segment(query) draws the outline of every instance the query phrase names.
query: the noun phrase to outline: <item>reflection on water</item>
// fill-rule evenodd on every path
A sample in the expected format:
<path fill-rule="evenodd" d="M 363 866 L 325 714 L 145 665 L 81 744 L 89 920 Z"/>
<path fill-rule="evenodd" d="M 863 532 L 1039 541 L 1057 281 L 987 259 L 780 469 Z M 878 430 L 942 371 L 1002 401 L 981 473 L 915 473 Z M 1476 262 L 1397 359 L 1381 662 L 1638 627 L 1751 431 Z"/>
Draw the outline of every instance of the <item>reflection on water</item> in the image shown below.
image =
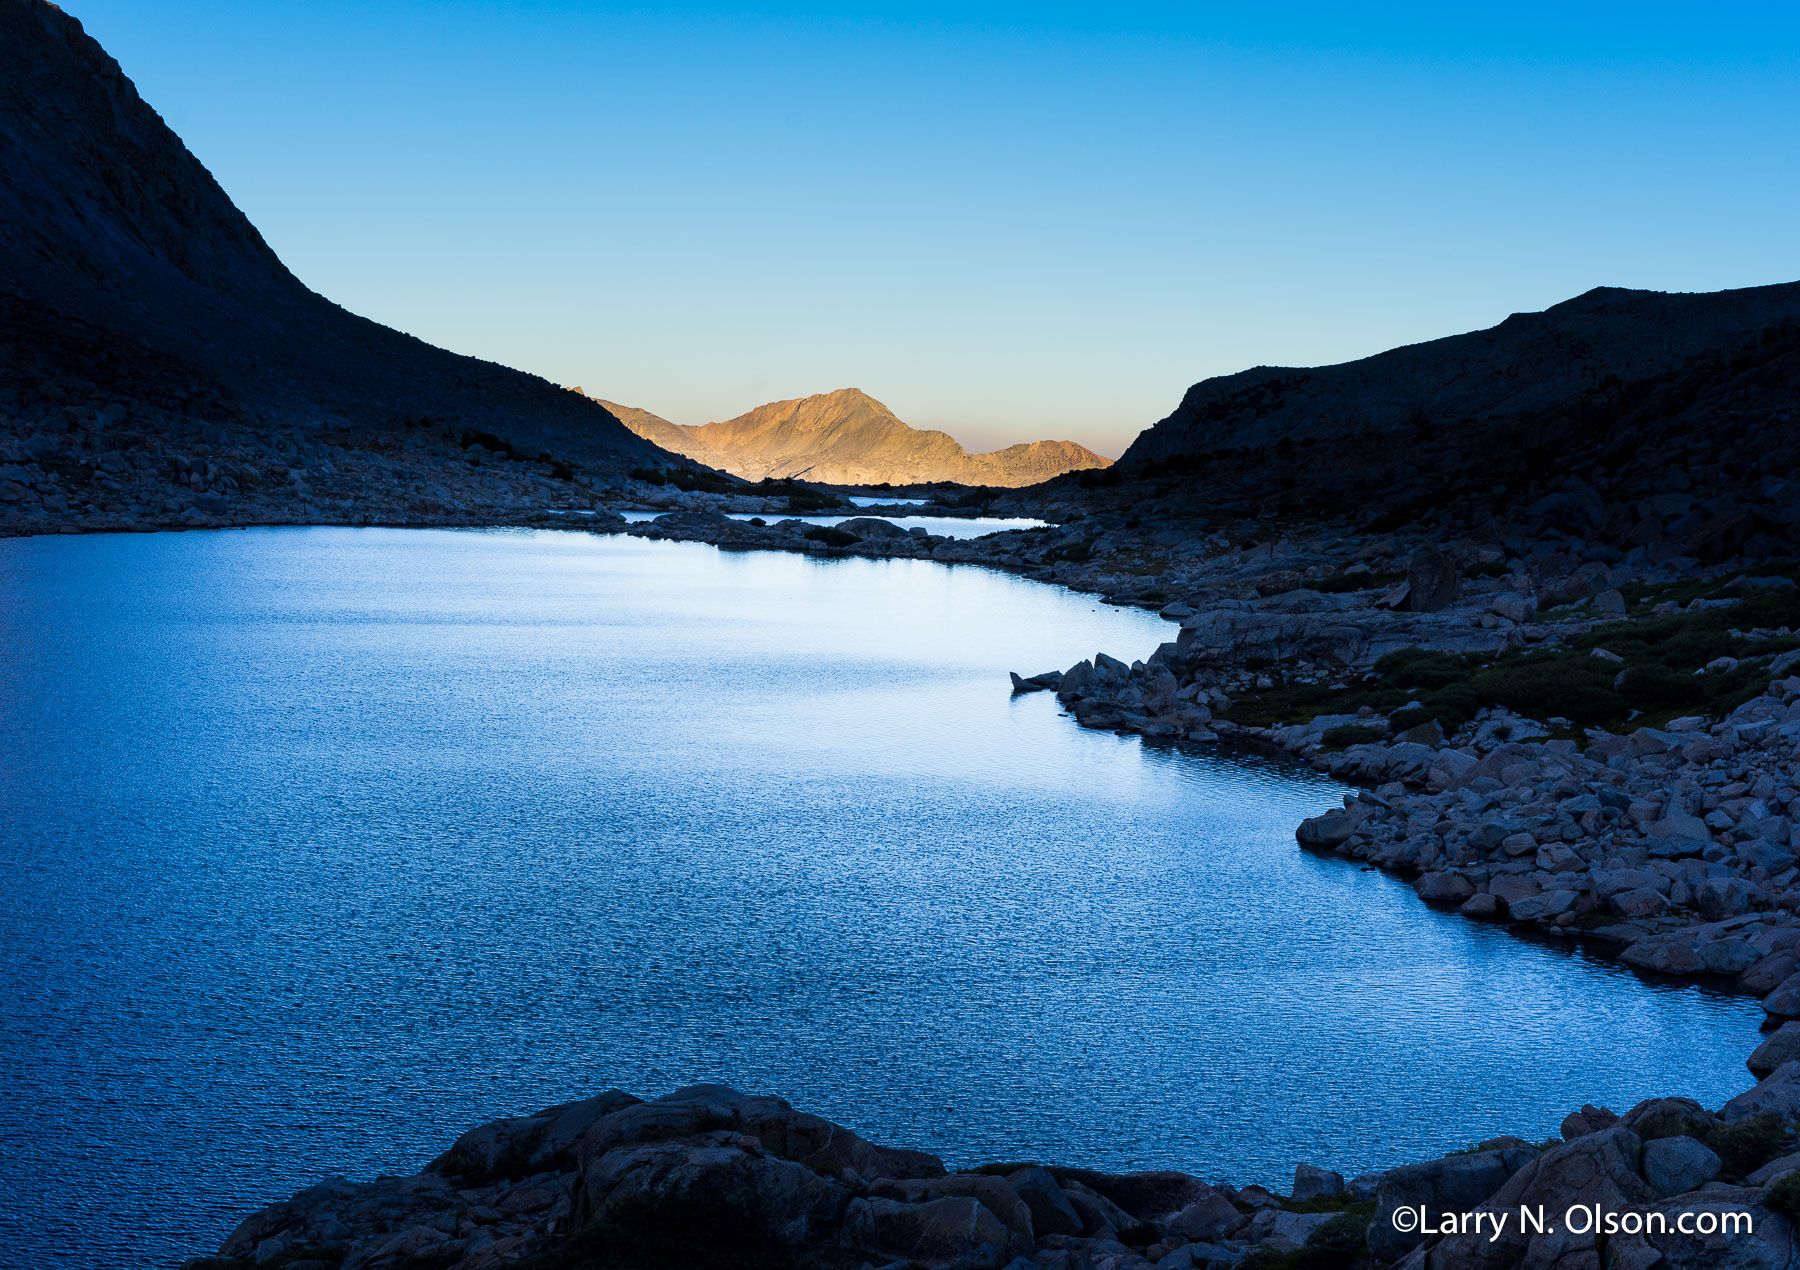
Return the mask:
<path fill-rule="evenodd" d="M 902 529 L 922 528 L 934 536 L 962 539 L 979 537 L 1003 531 L 1044 527 L 1048 523 L 1038 519 L 1014 517 L 959 517 L 916 515 L 881 517 Z M 729 513 L 731 518 L 746 521 L 757 518 L 771 525 L 781 520 L 792 519 L 811 524 L 836 525 L 854 517 L 843 514 L 815 515 L 789 515 L 777 513 Z M 648 521 L 668 513 L 645 511 L 625 511 L 618 513 L 629 522 L 636 523 Z"/>
<path fill-rule="evenodd" d="M 1667 987 L 1422 908 L 1403 883 L 1296 850 L 1291 827 L 1338 796 L 1322 778 L 1275 763 L 1155 747 L 1074 727 L 1047 694 L 1011 698 L 1005 672 L 1065 666 L 1098 650 L 1142 656 L 1167 633 L 1158 618 L 991 572 L 910 561 L 826 560 L 575 533 L 317 529 L 0 541 L 5 661 L 0 677 L 0 1064 L 0 1246 L 28 1265 L 164 1264 L 219 1239 L 245 1210 L 326 1174 L 411 1170 L 471 1124 L 616 1086 L 649 1093 L 703 1077 L 782 1094 L 888 1143 L 936 1148 L 957 1162 L 1026 1157 L 1110 1167 L 1159 1165 L 1278 1183 L 1300 1158 L 1355 1171 L 1509 1132 L 1544 1137 L 1573 1106 L 1682 1092 L 1713 1104 L 1740 1088 L 1760 1013 L 1754 1003 Z"/>

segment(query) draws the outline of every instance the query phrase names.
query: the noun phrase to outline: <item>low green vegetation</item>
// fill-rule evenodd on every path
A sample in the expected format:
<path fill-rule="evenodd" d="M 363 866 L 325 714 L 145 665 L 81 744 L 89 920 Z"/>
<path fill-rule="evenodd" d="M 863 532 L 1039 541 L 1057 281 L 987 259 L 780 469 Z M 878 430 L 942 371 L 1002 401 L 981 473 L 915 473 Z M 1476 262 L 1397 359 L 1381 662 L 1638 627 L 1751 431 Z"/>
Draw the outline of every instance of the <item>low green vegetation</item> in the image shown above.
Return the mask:
<path fill-rule="evenodd" d="M 1350 724 L 1336 726 L 1326 730 L 1321 737 L 1322 744 L 1329 749 L 1340 750 L 1356 744 L 1369 744 L 1382 740 L 1386 734 L 1383 730 L 1371 726 Z"/>
<path fill-rule="evenodd" d="M 1265 1249 L 1256 1249 L 1238 1263 L 1240 1270 L 1357 1270 L 1372 1263 L 1367 1244 L 1367 1231 L 1376 1209 L 1372 1202 L 1353 1205 L 1312 1232 L 1302 1247 L 1284 1254 Z"/>
<path fill-rule="evenodd" d="M 1092 554 L 1091 549 L 1095 539 L 1091 537 L 1055 547 L 1045 553 L 1044 560 L 1048 563 L 1067 561 L 1075 563 L 1083 563 L 1089 560 Z"/>
<path fill-rule="evenodd" d="M 755 488 L 755 493 L 765 497 L 786 497 L 788 501 L 787 511 L 797 514 L 803 514 L 846 507 L 852 505 L 838 495 L 789 479 L 764 478 Z"/>
<path fill-rule="evenodd" d="M 742 492 L 744 487 L 741 483 L 715 472 L 686 469 L 675 469 L 668 474 L 669 482 L 685 492 L 701 491 L 720 494 Z"/>
<path fill-rule="evenodd" d="M 512 461 L 541 463 L 551 468 L 552 479 L 572 480 L 574 475 L 573 465 L 546 452 L 533 455 L 520 450 L 509 441 L 487 431 L 467 430 L 458 435 L 457 445 L 465 449 L 478 445 L 484 450 Z M 350 437 L 351 448 L 382 448 L 368 446 L 368 437 Z"/>
<path fill-rule="evenodd" d="M 1779 1115 L 1765 1114 L 1747 1118 L 1732 1124 L 1715 1126 L 1702 1135 L 1703 1142 L 1719 1156 L 1723 1164 L 1720 1178 L 1730 1181 L 1740 1181 L 1755 1170 L 1795 1149 L 1795 1138 L 1787 1122 Z"/>
<path fill-rule="evenodd" d="M 809 540 L 819 542 L 831 547 L 845 547 L 861 540 L 854 534 L 832 526 L 815 526 L 804 531 L 803 537 Z"/>
<path fill-rule="evenodd" d="M 1372 675 L 1342 691 L 1318 684 L 1278 683 L 1271 689 L 1241 695 L 1229 715 L 1236 722 L 1258 726 L 1302 722 L 1322 713 L 1353 713 L 1367 705 L 1400 730 L 1434 719 L 1449 733 L 1486 708 L 1500 706 L 1534 719 L 1565 718 L 1578 726 L 1618 727 L 1629 721 L 1657 723 L 1684 712 L 1720 717 L 1768 688 L 1768 657 L 1800 646 L 1797 636 L 1751 637 L 1744 631 L 1800 628 L 1800 592 L 1760 590 L 1727 607 L 1602 624 L 1556 648 L 1514 650 L 1487 658 L 1409 648 L 1376 661 Z M 1722 656 L 1738 659 L 1738 666 L 1709 671 L 1703 668 Z"/>
<path fill-rule="evenodd" d="M 1790 1173 L 1773 1184 L 1769 1189 L 1764 1203 L 1766 1207 L 1793 1220 L 1800 1217 L 1800 1172 Z"/>
<path fill-rule="evenodd" d="M 1784 577 L 1800 583 L 1800 571 L 1794 568 L 1791 561 L 1779 561 L 1750 568 L 1722 582 L 1715 579 L 1683 579 L 1658 584 L 1626 583 L 1619 588 L 1630 616 L 1648 616 L 1657 605 L 1668 603 L 1683 607 L 1695 600 L 1720 599 L 1742 594 L 1731 586 L 1739 578 L 1761 578 Z"/>

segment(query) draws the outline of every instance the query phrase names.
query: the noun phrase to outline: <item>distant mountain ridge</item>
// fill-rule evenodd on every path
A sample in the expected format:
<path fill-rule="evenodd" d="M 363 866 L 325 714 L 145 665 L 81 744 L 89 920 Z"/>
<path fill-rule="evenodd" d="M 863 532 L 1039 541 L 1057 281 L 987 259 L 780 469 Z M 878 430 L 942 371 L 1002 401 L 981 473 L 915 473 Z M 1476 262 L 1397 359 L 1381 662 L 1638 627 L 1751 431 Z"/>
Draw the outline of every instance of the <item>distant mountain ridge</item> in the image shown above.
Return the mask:
<path fill-rule="evenodd" d="M 696 426 L 676 424 L 642 409 L 604 401 L 600 402 L 635 433 L 659 446 L 749 480 L 794 477 L 834 484 L 904 484 L 939 482 L 1012 487 L 1032 485 L 1071 471 L 1108 467 L 1111 461 L 1071 441 L 1037 441 L 972 455 L 945 432 L 911 427 L 896 417 L 888 407 L 857 389 L 847 388 L 824 394 L 767 403 L 733 419 Z"/>

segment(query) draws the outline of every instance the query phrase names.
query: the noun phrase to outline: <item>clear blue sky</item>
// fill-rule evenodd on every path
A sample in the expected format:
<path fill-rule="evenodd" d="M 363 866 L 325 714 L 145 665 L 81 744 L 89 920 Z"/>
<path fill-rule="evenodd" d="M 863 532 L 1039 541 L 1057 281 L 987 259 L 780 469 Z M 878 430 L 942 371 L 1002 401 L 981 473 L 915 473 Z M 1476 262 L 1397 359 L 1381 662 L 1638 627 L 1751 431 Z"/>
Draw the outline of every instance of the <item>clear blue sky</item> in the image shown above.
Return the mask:
<path fill-rule="evenodd" d="M 1800 278 L 1800 5 L 1415 5 L 1354 14 L 1349 6 L 851 5 L 615 7 L 564 0 L 247 3 L 243 0 L 67 0 L 301 278 L 346 307 L 454 349 L 503 361 L 690 424 L 726 417 L 766 400 L 856 385 L 916 425 L 942 427 L 976 449 L 1044 436 L 1074 438 L 1114 455 L 1198 379 L 1259 364 L 1325 364 L 1497 321 L 1603 284 L 1697 291 Z"/>

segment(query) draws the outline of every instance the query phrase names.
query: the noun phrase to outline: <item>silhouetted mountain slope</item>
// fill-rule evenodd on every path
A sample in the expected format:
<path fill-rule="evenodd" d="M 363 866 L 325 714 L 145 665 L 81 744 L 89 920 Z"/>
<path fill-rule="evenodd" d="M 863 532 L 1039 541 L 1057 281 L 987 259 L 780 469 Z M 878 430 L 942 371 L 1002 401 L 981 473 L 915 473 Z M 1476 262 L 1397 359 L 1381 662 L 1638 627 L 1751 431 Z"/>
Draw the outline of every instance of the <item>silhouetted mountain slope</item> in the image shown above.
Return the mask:
<path fill-rule="evenodd" d="M 1139 436 L 1121 460 L 1125 465 L 1310 439 L 1320 441 L 1432 427 L 1476 436 L 1499 424 L 1584 414 L 1592 398 L 1618 384 L 1673 374 L 1692 359 L 1740 341 L 1772 324 L 1800 319 L 1800 282 L 1713 293 L 1675 294 L 1600 287 L 1539 313 L 1515 314 L 1493 328 L 1390 350 L 1358 361 L 1316 368 L 1261 367 L 1203 381 L 1190 388 L 1174 412 Z"/>
<path fill-rule="evenodd" d="M 257 231 L 77 20 L 42 0 L 0 0 L 0 282 L 9 340 L 3 365 L 24 408 L 53 367 L 79 367 L 84 396 L 121 397 L 144 389 L 149 381 L 119 368 L 149 352 L 218 409 L 251 423 L 367 428 L 428 415 L 437 423 L 502 435 L 524 447 L 611 466 L 660 458 L 595 403 L 531 375 L 451 353 L 347 312 L 309 290 L 286 269 Z M 146 405 L 182 413 L 191 403 L 167 395 Z"/>
<path fill-rule="evenodd" d="M 1349 525 L 1489 541 L 1566 538 L 1597 558 L 1642 547 L 1652 563 L 1691 557 L 1710 561 L 1787 555 L 1800 540 L 1800 428 L 1800 283 L 1688 296 L 1601 288 L 1538 314 L 1516 315 L 1495 328 L 1395 350 L 1348 364 L 1301 370 L 1259 369 L 1195 384 L 1174 413 L 1144 433 L 1105 477 L 1058 482 L 1052 490 L 1123 509 L 1150 525 L 1216 520 Z"/>
<path fill-rule="evenodd" d="M 1027 486 L 1070 471 L 1107 467 L 1111 461 L 1070 441 L 1038 441 L 973 456 L 945 432 L 913 428 L 897 418 L 886 406 L 857 389 L 841 389 L 830 393 L 769 403 L 732 419 L 699 426 L 678 425 L 642 410 L 603 402 L 635 432 L 661 446 L 748 479 L 795 477 L 837 484 L 906 484 L 947 481 L 971 485 Z"/>

